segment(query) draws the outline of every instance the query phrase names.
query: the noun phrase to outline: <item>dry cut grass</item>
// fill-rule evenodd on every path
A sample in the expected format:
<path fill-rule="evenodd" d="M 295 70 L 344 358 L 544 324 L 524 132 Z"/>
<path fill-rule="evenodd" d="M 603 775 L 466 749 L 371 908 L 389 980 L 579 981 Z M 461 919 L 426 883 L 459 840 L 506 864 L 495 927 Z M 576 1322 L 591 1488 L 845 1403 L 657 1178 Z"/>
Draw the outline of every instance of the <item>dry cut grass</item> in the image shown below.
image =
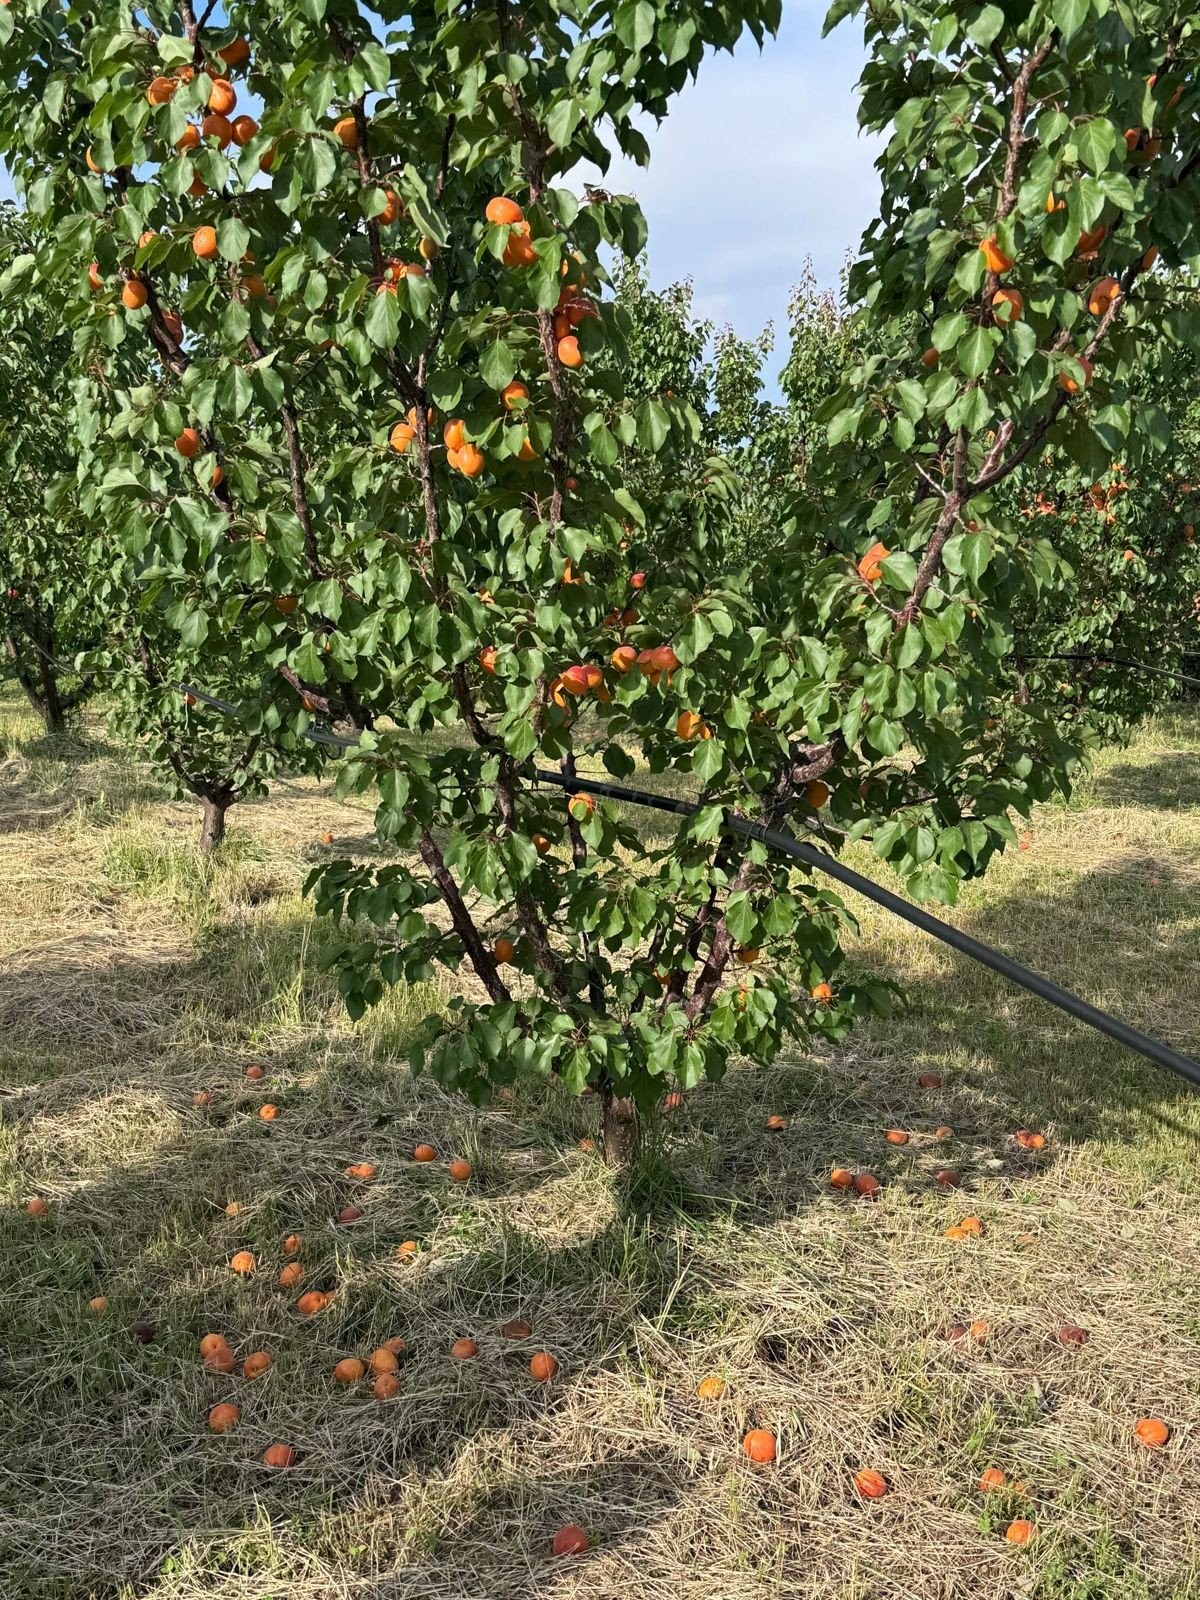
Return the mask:
<path fill-rule="evenodd" d="M 478 1112 L 402 1066 L 413 1023 L 441 995 L 399 992 L 357 1031 L 315 962 L 322 938 L 297 890 L 327 828 L 342 850 L 370 851 L 369 811 L 308 783 L 241 810 L 218 865 L 196 860 L 192 815 L 101 742 L 47 747 L 8 701 L 0 744 L 0 1271 L 0 1593 L 15 1600 L 345 1600 L 673 1599 L 921 1600 L 1177 1600 L 1200 1592 L 1200 1195 L 1196 1177 L 1200 1106 L 1181 1086 L 865 906 L 854 960 L 914 987 L 910 1015 L 860 1032 L 837 1054 L 796 1055 L 699 1092 L 660 1128 L 624 1187 L 576 1142 L 593 1131 L 591 1110 L 538 1083 Z M 1200 719 L 1161 720 L 1104 762 L 1074 804 L 1042 810 L 1031 843 L 967 895 L 957 921 L 1184 1049 L 1196 1050 L 1200 860 Z M 331 1381 L 333 1363 L 399 1333 L 408 1343 L 399 1396 L 385 1405 Z M 305 1286 L 337 1290 L 329 1311 L 304 1319 L 275 1281 L 287 1232 L 304 1234 Z M 196 1344 L 211 1329 L 274 1363 L 255 1381 L 203 1371 Z M 885 1184 L 878 1204 L 844 1200 L 825 1181 L 833 1163 L 874 1171 Z M 551 1533 L 566 1521 L 586 1526 L 594 1547 L 583 1558 L 553 1560 Z M 754 1469 L 738 1448 L 751 1425 L 778 1433 L 778 1463 Z M 1152 1454 L 1131 1441 L 1132 1421 L 1150 1413 L 1170 1422 L 1172 1442 Z M 860 1466 L 884 1472 L 891 1493 L 864 1505 L 849 1486 Z M 274 1439 L 296 1446 L 297 1466 L 271 1475 L 258 1458 Z M 219 1399 L 241 1406 L 237 1430 L 213 1436 L 204 1419 Z M 943 1230 L 969 1211 L 982 1218 L 983 1238 L 954 1244 Z M 1002 1535 L 1014 1515 L 1036 1521 L 1038 1538 L 1017 1550 Z M 539 1348 L 560 1361 L 552 1384 L 533 1383 L 527 1360 Z M 1022 1487 L 985 1497 L 976 1481 L 992 1465 Z M 1019 1126 L 1045 1132 L 1046 1150 L 1028 1154 L 1010 1138 Z M 715 1372 L 728 1384 L 720 1402 L 699 1402 L 696 1383 Z M 499 1325 L 520 1314 L 534 1328 L 529 1341 L 503 1339 Z M 942 1193 L 931 1175 L 945 1165 L 962 1173 L 962 1191 Z M 469 1185 L 449 1181 L 449 1155 L 473 1161 Z M 240 1248 L 259 1260 L 248 1281 L 227 1267 Z M 475 1362 L 449 1358 L 458 1335 L 479 1341 Z M 1064 1322 L 1089 1331 L 1081 1350 L 1056 1341 Z M 438 1146 L 437 1164 L 411 1162 L 419 1139 Z M 18 1204 L 37 1193 L 51 1209 L 36 1222 Z M 379 1170 L 365 1185 L 343 1174 L 364 1159 Z M 365 1216 L 348 1228 L 332 1220 L 350 1202 Z M 786 1133 L 764 1132 L 768 1111 L 788 1117 Z M 413 1264 L 394 1253 L 409 1238 L 422 1247 Z M 974 1321 L 980 1337 L 944 1337 Z"/>

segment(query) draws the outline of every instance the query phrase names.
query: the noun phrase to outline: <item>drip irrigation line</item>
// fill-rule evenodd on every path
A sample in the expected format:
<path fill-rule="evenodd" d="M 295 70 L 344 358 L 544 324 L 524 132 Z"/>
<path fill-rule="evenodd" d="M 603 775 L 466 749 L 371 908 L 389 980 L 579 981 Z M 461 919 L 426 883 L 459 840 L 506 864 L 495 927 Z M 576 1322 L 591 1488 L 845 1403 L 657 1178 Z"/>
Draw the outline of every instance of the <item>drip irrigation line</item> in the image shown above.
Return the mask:
<path fill-rule="evenodd" d="M 758 841 L 861 894 L 875 904 L 1127 1048 L 1200 1088 L 1200 1063 L 1096 1007 L 1038 973 L 927 912 L 817 848 L 774 828 L 725 812 L 723 829 L 740 837 Z M 700 808 L 694 803 L 613 784 L 534 768 L 531 775 L 538 782 L 681 816 L 695 815 Z M 358 748 L 361 741 L 310 726 L 304 736 L 324 746 L 345 751 Z M 179 684 L 179 691 L 240 720 L 239 708 L 190 684 Z M 1165 670 L 1129 663 L 1154 673 Z"/>

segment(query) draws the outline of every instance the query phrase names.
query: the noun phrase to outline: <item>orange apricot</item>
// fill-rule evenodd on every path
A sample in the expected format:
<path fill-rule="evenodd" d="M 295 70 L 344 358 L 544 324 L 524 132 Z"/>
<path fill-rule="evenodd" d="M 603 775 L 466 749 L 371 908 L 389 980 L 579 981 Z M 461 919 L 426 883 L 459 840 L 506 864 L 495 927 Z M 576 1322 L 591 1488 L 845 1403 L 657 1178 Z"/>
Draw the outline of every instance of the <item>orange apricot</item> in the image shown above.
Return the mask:
<path fill-rule="evenodd" d="M 556 350 L 558 360 L 563 366 L 573 369 L 577 369 L 583 365 L 584 359 L 576 337 L 572 335 L 568 335 L 558 340 Z"/>
<path fill-rule="evenodd" d="M 589 1548 L 587 1533 L 577 1525 L 570 1524 L 557 1529 L 552 1540 L 552 1553 L 557 1557 L 582 1554 Z"/>
<path fill-rule="evenodd" d="M 522 221 L 524 214 L 521 206 L 508 197 L 497 196 L 489 200 L 485 209 L 486 220 L 491 224 L 512 226 Z"/>
<path fill-rule="evenodd" d="M 848 1169 L 836 1167 L 830 1173 L 829 1181 L 831 1186 L 840 1190 L 849 1190 L 854 1186 L 855 1175 Z"/>
<path fill-rule="evenodd" d="M 985 1470 L 979 1480 L 979 1487 L 984 1493 L 1004 1489 L 1007 1485 L 1007 1477 L 1000 1469 L 993 1467 Z"/>
<path fill-rule="evenodd" d="M 547 1352 L 542 1351 L 534 1354 L 530 1361 L 529 1368 L 532 1377 L 538 1382 L 548 1382 L 553 1379 L 558 1369 L 558 1364 L 555 1358 Z"/>
<path fill-rule="evenodd" d="M 331 1300 L 332 1296 L 322 1291 L 316 1290 L 310 1290 L 301 1295 L 296 1304 L 296 1309 L 303 1315 L 314 1315 L 326 1309 Z"/>
<path fill-rule="evenodd" d="M 719 1375 L 711 1374 L 700 1381 L 697 1387 L 697 1396 L 703 1401 L 713 1401 L 721 1399 L 726 1391 L 726 1383 Z"/>
<path fill-rule="evenodd" d="M 281 1270 L 277 1279 L 278 1286 L 285 1290 L 290 1290 L 303 1281 L 305 1274 L 303 1268 L 299 1262 L 293 1261 L 286 1264 Z"/>
<path fill-rule="evenodd" d="M 280 1469 L 287 1468 L 293 1465 L 296 1459 L 296 1453 L 293 1447 L 285 1443 L 274 1443 L 265 1450 L 262 1458 L 265 1465 L 272 1468 Z"/>
<path fill-rule="evenodd" d="M 1133 1437 L 1147 1449 L 1157 1449 L 1166 1444 L 1170 1436 L 1169 1426 L 1157 1417 L 1148 1417 L 1136 1421 L 1133 1430 Z"/>
<path fill-rule="evenodd" d="M 462 1361 L 475 1358 L 479 1352 L 476 1341 L 468 1337 L 463 1337 L 454 1341 L 449 1352 L 453 1359 Z"/>
<path fill-rule="evenodd" d="M 776 1459 L 777 1449 L 777 1442 L 774 1434 L 767 1429 L 752 1429 L 744 1436 L 742 1448 L 745 1454 L 751 1461 L 760 1464 L 770 1463 Z"/>
<path fill-rule="evenodd" d="M 391 1372 L 384 1372 L 375 1377 L 372 1387 L 372 1393 L 375 1400 L 382 1401 L 396 1397 L 401 1392 L 401 1385 L 398 1376 Z"/>
<path fill-rule="evenodd" d="M 860 1196 L 870 1198 L 876 1198 L 880 1191 L 881 1186 L 878 1179 L 868 1172 L 856 1176 L 853 1181 L 855 1192 Z"/>
<path fill-rule="evenodd" d="M 362 1379 L 366 1370 L 364 1363 L 356 1358 L 343 1358 L 336 1363 L 333 1369 L 333 1377 L 336 1382 L 343 1384 L 352 1384 Z"/>
<path fill-rule="evenodd" d="M 346 116 L 334 123 L 333 134 L 346 149 L 353 149 L 357 147 L 359 138 L 357 122 L 353 116 Z"/>
<path fill-rule="evenodd" d="M 428 1163 L 437 1160 L 437 1152 L 434 1146 L 424 1143 L 418 1145 L 413 1151 L 413 1160 L 419 1163 Z"/>
<path fill-rule="evenodd" d="M 242 1363 L 242 1373 L 245 1378 L 252 1379 L 262 1375 L 269 1369 L 272 1363 L 272 1358 L 268 1353 L 260 1351 L 248 1355 Z"/>
<path fill-rule="evenodd" d="M 999 275 L 1011 269 L 1014 264 L 1014 258 L 1008 255 L 1000 246 L 995 236 L 991 235 L 980 242 L 979 248 L 984 257 L 985 264 L 989 272 Z"/>
<path fill-rule="evenodd" d="M 250 1275 L 255 1271 L 256 1263 L 254 1256 L 250 1251 L 245 1250 L 235 1253 L 230 1262 L 230 1269 L 235 1273 L 241 1275 Z"/>
<path fill-rule="evenodd" d="M 887 1481 L 881 1473 L 873 1469 L 861 1469 L 854 1474 L 853 1481 L 855 1490 L 859 1496 L 865 1499 L 878 1499 L 886 1495 L 888 1491 Z"/>
<path fill-rule="evenodd" d="M 1012 1544 L 1023 1546 L 1031 1542 L 1037 1532 L 1035 1524 L 1025 1519 L 1016 1519 L 1009 1524 L 1005 1534 L 1006 1541 Z"/>
<path fill-rule="evenodd" d="M 893 1128 L 886 1131 L 885 1137 L 888 1143 L 897 1146 L 903 1146 L 909 1142 L 909 1135 L 905 1130 Z"/>
<path fill-rule="evenodd" d="M 208 1415 L 208 1425 L 211 1431 L 218 1433 L 224 1433 L 235 1427 L 240 1418 L 240 1411 L 236 1405 L 229 1403 L 221 1403 L 212 1407 Z"/>
<path fill-rule="evenodd" d="M 466 1183 L 472 1175 L 473 1168 L 470 1162 L 463 1158 L 457 1158 L 450 1163 L 449 1174 L 452 1180 L 458 1183 Z"/>

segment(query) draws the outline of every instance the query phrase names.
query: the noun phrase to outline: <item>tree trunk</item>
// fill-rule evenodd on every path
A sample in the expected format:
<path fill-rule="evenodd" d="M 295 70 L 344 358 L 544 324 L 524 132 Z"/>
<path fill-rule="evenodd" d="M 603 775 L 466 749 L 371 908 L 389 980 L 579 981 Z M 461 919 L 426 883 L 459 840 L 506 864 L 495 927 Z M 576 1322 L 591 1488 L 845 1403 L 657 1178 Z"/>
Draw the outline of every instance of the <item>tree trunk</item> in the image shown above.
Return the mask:
<path fill-rule="evenodd" d="M 22 660 L 14 635 L 10 632 L 5 637 L 5 650 L 13 664 L 15 675 L 33 710 L 41 720 L 48 734 L 60 732 L 65 728 L 65 717 L 53 664 L 35 648 L 34 652 L 37 657 L 37 678 L 35 679 Z"/>
<path fill-rule="evenodd" d="M 232 797 L 213 798 L 204 795 L 201 799 L 202 811 L 202 824 L 199 843 L 200 850 L 204 853 L 210 852 L 220 845 L 225 836 L 226 814 L 229 807 L 233 802 Z"/>
<path fill-rule="evenodd" d="M 605 1160 L 610 1166 L 621 1167 L 628 1165 L 636 1151 L 639 1142 L 640 1128 L 636 1106 L 633 1099 L 615 1096 L 610 1088 L 603 1090 L 603 1145 Z"/>

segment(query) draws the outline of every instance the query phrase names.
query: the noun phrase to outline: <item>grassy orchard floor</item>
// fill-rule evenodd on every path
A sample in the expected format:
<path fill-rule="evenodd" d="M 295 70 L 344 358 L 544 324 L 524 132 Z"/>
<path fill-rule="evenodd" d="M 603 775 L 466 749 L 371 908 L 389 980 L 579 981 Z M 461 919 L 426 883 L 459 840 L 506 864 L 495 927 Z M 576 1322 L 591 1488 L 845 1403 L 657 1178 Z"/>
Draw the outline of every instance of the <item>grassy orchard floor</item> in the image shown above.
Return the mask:
<path fill-rule="evenodd" d="M 370 850 L 369 809 L 306 783 L 234 812 L 224 861 L 208 869 L 191 852 L 196 810 L 164 801 L 148 774 L 96 742 L 48 747 L 12 698 L 0 703 L 0 1174 L 0 1593 L 12 1597 L 262 1600 L 749 1597 L 1125 1600 L 1200 1594 L 1200 1099 L 1031 999 L 865 907 L 855 960 L 913 986 L 915 1007 L 903 1021 L 862 1030 L 835 1056 L 795 1056 L 696 1093 L 661 1133 L 675 1174 L 651 1151 L 635 1212 L 577 1140 L 593 1130 L 591 1109 L 537 1083 L 482 1114 L 388 1063 L 432 994 L 399 994 L 355 1032 L 312 959 L 319 937 L 296 887 L 326 828 L 340 850 Z M 1040 812 L 1029 851 L 1011 854 L 956 914 L 962 924 L 1186 1050 L 1200 1048 L 1200 717 L 1166 718 L 1104 762 L 1075 805 Z M 332 1364 L 395 1333 L 409 1340 L 401 1397 L 385 1405 L 331 1382 Z M 304 1320 L 275 1284 L 284 1233 L 305 1234 L 306 1285 L 339 1290 L 329 1312 Z M 255 1382 L 202 1371 L 196 1342 L 212 1328 L 275 1361 Z M 833 1163 L 874 1170 L 886 1184 L 879 1204 L 843 1201 L 824 1182 Z M 476 1164 L 466 1189 L 408 1158 L 419 1137 Z M 740 1438 L 755 1424 L 779 1432 L 780 1461 L 756 1470 L 741 1457 Z M 588 1528 L 595 1548 L 582 1559 L 552 1561 L 550 1535 L 568 1520 Z M 1131 1422 L 1148 1413 L 1167 1419 L 1174 1438 L 1156 1454 L 1131 1443 Z M 848 1489 L 857 1466 L 885 1472 L 889 1497 L 865 1506 Z M 991 1465 L 1028 1484 L 1028 1495 L 982 1496 L 975 1481 Z M 227 1398 L 242 1406 L 238 1430 L 219 1438 L 205 1428 L 208 1407 Z M 258 1461 L 274 1439 L 297 1446 L 298 1465 L 272 1475 Z M 1026 1514 L 1042 1531 L 1027 1551 L 1004 1544 L 1007 1520 Z M 984 1219 L 983 1239 L 954 1245 L 942 1230 L 968 1211 Z M 977 1318 L 992 1325 L 985 1342 L 949 1344 L 938 1331 Z M 526 1361 L 543 1347 L 562 1364 L 551 1386 L 533 1384 Z M 930 1174 L 945 1163 L 962 1169 L 967 1194 L 939 1195 Z M 1048 1133 L 1045 1153 L 1024 1155 L 1008 1137 L 1022 1124 Z M 521 1313 L 536 1331 L 526 1347 L 500 1339 L 498 1324 Z M 729 1382 L 723 1402 L 699 1403 L 695 1384 L 714 1370 Z M 1083 1350 L 1065 1351 L 1052 1335 L 1066 1321 L 1091 1331 Z M 226 1263 L 245 1246 L 262 1262 L 247 1284 Z M 479 1339 L 475 1363 L 447 1358 L 459 1334 Z M 367 1158 L 379 1179 L 356 1187 L 341 1169 Z M 352 1229 L 329 1222 L 352 1199 L 367 1213 Z M 17 1207 L 35 1192 L 51 1203 L 41 1223 Z M 159 1331 L 144 1348 L 126 1330 L 140 1317 Z M 424 1246 L 415 1266 L 393 1256 L 406 1237 Z M 763 1133 L 768 1111 L 789 1116 L 783 1136 Z M 944 1073 L 942 1091 L 917 1089 L 921 1070 Z M 269 1098 L 283 1109 L 269 1129 L 254 1113 Z M 903 1149 L 883 1141 L 888 1125 L 914 1131 Z M 271 1069 L 259 1086 L 242 1076 L 255 1059 Z M 948 1148 L 929 1137 L 940 1122 L 957 1130 Z M 102 1291 L 110 1304 L 98 1320 L 84 1306 Z"/>

